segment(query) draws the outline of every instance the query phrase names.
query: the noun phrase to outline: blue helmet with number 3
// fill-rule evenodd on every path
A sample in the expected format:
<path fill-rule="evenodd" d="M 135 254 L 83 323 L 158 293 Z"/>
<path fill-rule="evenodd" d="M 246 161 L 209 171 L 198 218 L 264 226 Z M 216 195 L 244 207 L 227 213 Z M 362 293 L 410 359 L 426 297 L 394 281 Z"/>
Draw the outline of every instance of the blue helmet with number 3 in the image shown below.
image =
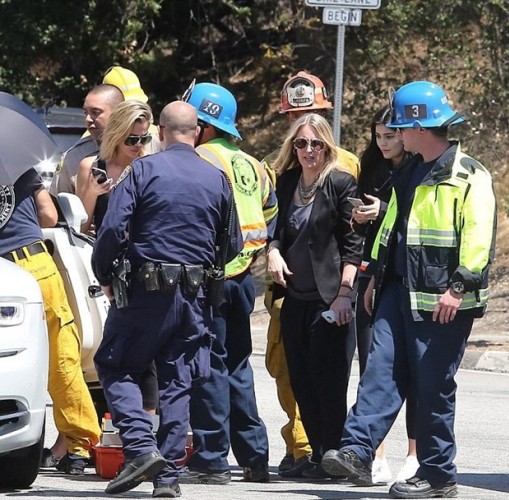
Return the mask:
<path fill-rule="evenodd" d="M 235 98 L 232 93 L 225 88 L 215 83 L 199 83 L 194 86 L 194 81 L 181 98 L 196 108 L 199 120 L 209 124 L 216 128 L 241 139 L 241 137 L 235 125 L 237 109 L 237 103 Z"/>
<path fill-rule="evenodd" d="M 447 127 L 464 122 L 466 118 L 452 109 L 449 104 L 446 94 L 442 88 L 432 82 L 424 81 L 417 81 L 402 86 L 395 93 L 389 97 L 392 114 L 391 122 L 387 126 L 391 128 L 426 128 Z"/>

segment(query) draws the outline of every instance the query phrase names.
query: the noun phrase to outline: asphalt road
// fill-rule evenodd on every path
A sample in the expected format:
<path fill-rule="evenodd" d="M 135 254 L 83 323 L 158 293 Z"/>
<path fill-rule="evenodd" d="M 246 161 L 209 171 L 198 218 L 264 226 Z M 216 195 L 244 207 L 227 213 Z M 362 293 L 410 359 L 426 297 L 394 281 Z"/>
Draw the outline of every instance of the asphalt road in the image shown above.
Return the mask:
<path fill-rule="evenodd" d="M 461 370 L 457 378 L 459 388 L 457 398 L 458 407 L 456 428 L 458 451 L 456 462 L 459 472 L 460 498 L 482 500 L 509 499 L 509 374 Z M 253 355 L 252 362 L 255 376 L 259 410 L 267 426 L 271 445 L 270 460 L 272 482 L 265 484 L 242 483 L 242 474 L 233 457 L 230 462 L 232 466 L 233 480 L 231 484 L 222 486 L 183 485 L 183 499 L 234 500 L 291 499 L 295 500 L 316 499 L 338 500 L 347 499 L 388 499 L 387 486 L 364 488 L 329 481 L 311 483 L 305 480 L 282 480 L 277 476 L 276 467 L 285 452 L 279 430 L 284 422 L 283 414 L 278 405 L 274 383 L 265 370 L 263 355 Z M 22 491 L 0 491 L 0 497 L 28 499 L 50 498 L 54 499 L 151 498 L 152 485 L 148 482 L 129 492 L 114 497 L 103 494 L 107 481 L 96 475 L 94 469 L 88 469 L 84 477 L 65 476 L 55 471 L 46 471 L 41 473 L 31 489 Z M 393 473 L 395 476 L 403 462 L 406 450 L 404 419 L 400 416 L 386 441 L 386 448 Z M 48 408 L 47 444 L 51 445 L 55 437 L 55 430 L 51 416 L 51 408 Z M 358 369 L 355 363 L 351 380 L 350 401 L 354 402 Z"/>

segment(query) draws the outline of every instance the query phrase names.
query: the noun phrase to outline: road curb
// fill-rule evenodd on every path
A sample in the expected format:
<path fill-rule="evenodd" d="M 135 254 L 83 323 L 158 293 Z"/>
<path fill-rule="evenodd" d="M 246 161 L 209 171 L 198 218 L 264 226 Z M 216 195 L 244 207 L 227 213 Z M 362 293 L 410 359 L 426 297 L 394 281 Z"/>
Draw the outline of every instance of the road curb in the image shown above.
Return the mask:
<path fill-rule="evenodd" d="M 509 373 L 509 352 L 505 351 L 492 351 L 488 350 L 486 351 L 481 351 L 472 369 L 491 372 L 504 373 Z M 468 357 L 474 358 L 475 351 L 467 351 L 463 361 Z M 462 362 L 461 368 L 464 367 Z"/>

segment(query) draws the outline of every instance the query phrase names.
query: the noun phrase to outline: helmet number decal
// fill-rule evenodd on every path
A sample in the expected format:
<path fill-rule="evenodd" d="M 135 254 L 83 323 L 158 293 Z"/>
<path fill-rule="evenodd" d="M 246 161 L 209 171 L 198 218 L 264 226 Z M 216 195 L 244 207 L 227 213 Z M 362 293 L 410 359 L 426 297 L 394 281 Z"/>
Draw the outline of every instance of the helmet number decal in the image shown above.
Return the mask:
<path fill-rule="evenodd" d="M 223 109 L 223 106 L 222 106 L 207 99 L 203 99 L 198 109 L 200 111 L 214 118 L 218 118 L 220 116 Z"/>
<path fill-rule="evenodd" d="M 410 105 L 404 105 L 404 112 L 405 118 L 410 119 L 416 119 L 427 118 L 427 108 L 425 104 L 414 104 Z"/>

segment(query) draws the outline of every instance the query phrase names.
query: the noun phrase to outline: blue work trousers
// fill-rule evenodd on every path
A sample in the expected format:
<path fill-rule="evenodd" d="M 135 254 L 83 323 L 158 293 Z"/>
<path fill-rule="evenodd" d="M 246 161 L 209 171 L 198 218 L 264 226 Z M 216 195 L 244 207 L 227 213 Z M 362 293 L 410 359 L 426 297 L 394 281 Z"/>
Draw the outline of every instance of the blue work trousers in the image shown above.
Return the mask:
<path fill-rule="evenodd" d="M 113 423 L 119 430 L 125 456 L 128 460 L 159 449 L 168 463 L 155 479 L 157 485 L 174 484 L 177 480 L 179 471 L 185 457 L 185 446 L 189 420 L 189 402 L 193 384 L 210 373 L 210 357 L 212 313 L 201 290 L 196 297 L 184 297 L 179 287 L 174 294 L 145 291 L 141 283 L 133 282 L 133 290 L 129 307 L 118 309 L 112 304 L 105 325 L 103 339 L 94 359 L 112 418 Z M 159 388 L 160 410 L 160 425 L 156 437 L 152 430 L 152 418 L 143 408 L 140 380 L 143 374 L 150 366 L 155 359 Z"/>
<path fill-rule="evenodd" d="M 254 388 L 253 372 L 249 360 L 252 350 L 250 315 L 254 307 L 255 291 L 251 273 L 247 273 L 227 279 L 225 283 L 225 301 L 214 314 L 213 331 L 215 338 L 212 342 L 210 379 L 195 388 L 191 400 L 191 422 L 194 451 L 189 464 L 191 469 L 196 470 L 216 472 L 228 470 L 229 466 L 227 458 L 231 444 L 236 460 L 241 467 L 253 467 L 268 463 L 268 441 L 266 428 L 258 413 Z"/>
<path fill-rule="evenodd" d="M 408 393 L 413 389 L 417 403 L 416 441 L 418 458 L 420 465 L 416 475 L 436 485 L 456 482 L 456 468 L 453 462 L 456 451 L 454 427 L 456 382 L 454 378 L 460 364 L 473 323 L 472 317 L 460 312 L 452 322 L 445 324 L 432 321 L 431 317 L 415 322 L 412 315 L 408 288 L 395 281 L 390 281 L 383 287 L 375 320 L 373 345 L 368 357 L 366 368 L 360 382 L 356 403 L 350 412 L 345 425 L 341 446 L 355 451 L 363 462 L 370 463 L 374 459 L 375 451 L 391 428 Z"/>
<path fill-rule="evenodd" d="M 357 346 L 360 377 L 364 372 L 368 356 L 373 342 L 373 326 L 371 323 L 372 318 L 365 309 L 364 302 L 364 295 L 371 278 L 368 276 L 360 276 L 358 279 L 358 291 L 356 307 L 356 319 L 355 317 Z M 406 396 L 406 426 L 408 439 L 416 439 L 416 430 L 417 404 L 411 389 Z"/>

